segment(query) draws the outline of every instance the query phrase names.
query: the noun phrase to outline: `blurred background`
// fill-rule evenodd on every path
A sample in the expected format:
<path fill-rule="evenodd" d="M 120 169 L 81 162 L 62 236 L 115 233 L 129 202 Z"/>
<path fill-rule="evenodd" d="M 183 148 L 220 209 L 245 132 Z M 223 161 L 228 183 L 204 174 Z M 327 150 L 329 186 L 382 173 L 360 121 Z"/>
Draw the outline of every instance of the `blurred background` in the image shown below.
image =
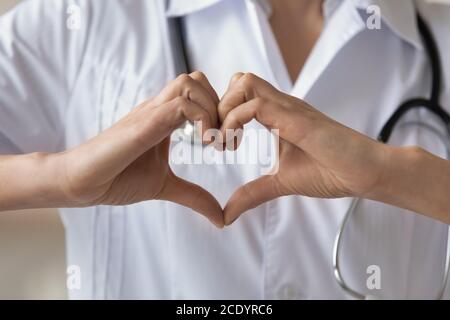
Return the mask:
<path fill-rule="evenodd" d="M 59 216 L 55 210 L 31 210 L 27 211 L 0 213 L 0 299 L 66 299 L 65 278 L 65 254 L 64 231 Z M 4 13 L 22 0 L 0 0 L 0 16 Z"/>

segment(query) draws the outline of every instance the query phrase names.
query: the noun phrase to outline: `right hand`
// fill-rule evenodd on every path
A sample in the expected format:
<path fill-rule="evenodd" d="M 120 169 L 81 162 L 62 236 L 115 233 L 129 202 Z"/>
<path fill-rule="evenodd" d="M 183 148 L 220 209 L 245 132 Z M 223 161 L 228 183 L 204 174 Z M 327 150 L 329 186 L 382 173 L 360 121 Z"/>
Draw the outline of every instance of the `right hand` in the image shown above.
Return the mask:
<path fill-rule="evenodd" d="M 229 200 L 224 209 L 224 214 L 226 226 L 236 220 L 241 214 L 266 202 L 286 195 L 299 195 L 317 198 L 357 197 L 375 199 L 379 189 L 384 191 L 385 170 L 391 158 L 391 148 L 341 124 L 323 114 L 302 100 L 279 91 L 268 82 L 252 74 L 237 73 L 232 79 L 229 88 L 221 100 L 218 110 L 220 117 L 223 135 L 229 130 L 242 129 L 245 124 L 255 119 L 269 130 L 274 129 L 278 130 L 279 144 L 279 156 L 278 171 L 271 175 L 265 175 L 238 188 Z"/>
<path fill-rule="evenodd" d="M 205 76 L 198 71 L 188 75 L 182 75 L 168 84 L 158 96 L 140 105 L 113 126 L 87 142 L 73 149 L 60 154 L 61 171 L 61 187 L 73 206 L 110 205 L 125 205 L 155 199 L 171 201 L 190 208 L 202 214 L 218 227 L 224 227 L 222 208 L 215 198 L 208 192 L 199 186 L 186 181 L 176 176 L 170 168 L 168 161 L 169 156 L 170 134 L 187 120 L 194 122 L 199 120 L 202 124 L 202 131 L 218 127 L 217 107 L 219 100 L 215 92 Z"/>

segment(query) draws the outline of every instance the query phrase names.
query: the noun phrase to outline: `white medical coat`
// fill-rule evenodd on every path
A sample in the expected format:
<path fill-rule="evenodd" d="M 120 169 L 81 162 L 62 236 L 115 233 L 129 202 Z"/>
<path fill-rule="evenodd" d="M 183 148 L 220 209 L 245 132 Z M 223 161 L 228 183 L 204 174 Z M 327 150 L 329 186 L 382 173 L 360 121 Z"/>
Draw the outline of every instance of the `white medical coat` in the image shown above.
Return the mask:
<path fill-rule="evenodd" d="M 191 66 L 205 73 L 219 94 L 223 93 L 232 74 L 239 71 L 252 72 L 266 79 L 279 89 L 305 100 L 322 112 L 348 126 L 374 137 L 397 106 L 406 99 L 429 94 L 430 66 L 417 28 L 416 11 L 420 12 L 431 27 L 443 59 L 444 86 L 441 98 L 445 109 L 450 110 L 450 6 L 404 0 L 329 0 L 324 3 L 325 28 L 296 82 L 292 84 L 267 20 L 270 10 L 250 0 L 221 0 L 171 1 L 167 9 L 162 0 L 34 0 L 26 1 L 0 19 L 0 153 L 57 152 L 77 145 L 110 126 L 142 101 L 157 94 L 169 80 L 175 77 L 172 51 L 167 40 L 166 16 L 185 16 L 187 44 Z M 230 227 L 220 231 L 199 215 L 184 207 L 172 203 L 152 201 L 122 207 L 102 206 L 79 209 L 60 209 L 66 232 L 68 265 L 80 266 L 82 288 L 69 291 L 71 298 L 103 299 L 118 298 L 207 298 L 292 299 L 347 298 L 334 279 L 332 268 L 332 248 L 335 235 L 351 199 L 323 200 L 291 195 L 260 206 L 244 215 Z M 386 298 L 433 298 L 440 286 L 446 247 L 447 226 L 419 215 L 365 200 L 348 229 L 341 259 L 345 279 L 358 290 Z M 172 166 L 175 173 L 206 188 L 224 205 L 234 189 L 261 174 L 258 165 L 177 165 Z M 418 144 L 441 156 L 445 155 L 444 144 L 435 136 L 419 127 L 396 130 L 392 142 L 398 144 Z M 372 30 L 366 25 L 370 14 L 366 9 L 371 4 L 377 5 L 382 15 L 381 30 Z M 369 290 L 366 285 L 370 265 L 378 265 L 381 270 L 381 289 Z M 408 120 L 425 120 L 437 123 L 429 114 L 418 111 L 407 116 Z M 79 29 L 72 21 L 74 9 L 80 13 Z M 260 126 L 255 121 L 248 126 Z"/>

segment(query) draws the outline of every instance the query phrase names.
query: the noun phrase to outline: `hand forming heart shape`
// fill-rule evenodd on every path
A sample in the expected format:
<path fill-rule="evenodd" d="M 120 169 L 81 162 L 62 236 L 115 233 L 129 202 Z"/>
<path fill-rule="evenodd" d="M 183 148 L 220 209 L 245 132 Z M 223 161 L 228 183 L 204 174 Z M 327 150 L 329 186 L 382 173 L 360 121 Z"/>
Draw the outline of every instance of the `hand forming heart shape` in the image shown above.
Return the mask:
<path fill-rule="evenodd" d="M 124 205 L 147 200 L 158 199 L 170 201 L 189 207 L 205 216 L 218 227 L 230 224 L 246 211 L 268 201 L 284 195 L 302 195 L 314 197 L 371 196 L 382 174 L 380 163 L 384 163 L 389 154 L 383 145 L 330 119 L 301 100 L 278 91 L 267 82 L 252 74 L 237 73 L 231 80 L 227 91 L 220 100 L 207 79 L 200 71 L 187 75 L 183 75 L 168 84 L 159 95 L 137 107 L 124 118 L 98 136 L 71 150 L 61 154 L 61 187 L 66 195 L 67 202 L 74 206 L 85 206 L 102 204 L 111 205 Z M 231 197 L 223 210 L 215 198 L 203 188 L 177 177 L 169 167 L 168 160 L 171 133 L 187 120 L 202 123 L 202 133 L 212 128 L 219 128 L 224 136 L 227 129 L 240 129 L 254 118 L 269 129 L 278 129 L 280 141 L 279 156 L 279 169 L 276 174 L 263 176 L 239 188 Z"/>

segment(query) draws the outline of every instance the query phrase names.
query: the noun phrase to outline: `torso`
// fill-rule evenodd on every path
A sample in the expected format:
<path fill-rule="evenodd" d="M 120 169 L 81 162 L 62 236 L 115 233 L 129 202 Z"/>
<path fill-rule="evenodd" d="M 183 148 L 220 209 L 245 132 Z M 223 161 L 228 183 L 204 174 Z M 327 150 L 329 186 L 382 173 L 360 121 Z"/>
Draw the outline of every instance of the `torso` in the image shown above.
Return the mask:
<path fill-rule="evenodd" d="M 289 197 L 276 200 L 250 211 L 230 228 L 219 231 L 198 215 L 185 208 L 169 203 L 154 201 L 126 207 L 106 207 L 62 210 L 67 231 L 69 264 L 81 265 L 84 275 L 83 290 L 70 293 L 73 297 L 96 298 L 233 298 L 266 299 L 289 298 L 346 298 L 333 278 L 331 258 L 334 236 L 349 204 L 349 199 L 321 200 L 298 197 Z M 359 25 L 350 1 L 343 1 L 343 6 L 329 22 L 329 26 L 306 63 L 304 56 L 289 67 L 291 78 L 301 69 L 301 75 L 294 86 L 284 91 L 307 101 L 321 111 L 342 123 L 373 137 L 397 105 L 406 98 L 428 93 L 428 64 L 423 53 L 401 39 L 386 27 L 380 32 L 370 32 Z M 143 100 L 158 93 L 167 81 L 174 77 L 165 41 L 164 18 L 158 2 L 136 0 L 132 2 L 106 1 L 92 3 L 92 28 L 86 56 L 69 103 L 66 132 L 67 146 L 75 145 L 106 128 Z M 401 210 L 367 202 L 358 220 L 363 226 L 353 227 L 347 239 L 344 266 L 351 282 L 361 286 L 366 283 L 366 266 L 377 263 L 384 271 L 380 296 L 430 297 L 439 285 L 447 226 Z M 204 71 L 219 94 L 223 93 L 232 74 L 237 71 L 252 72 L 283 88 L 278 79 L 280 70 L 275 70 L 260 47 L 250 17 L 250 8 L 245 1 L 222 1 L 186 17 L 187 40 L 193 68 Z M 231 194 L 241 184 L 258 176 L 261 168 L 257 165 L 175 165 L 172 158 L 172 167 L 177 174 L 206 188 L 224 205 Z M 443 147 L 420 129 L 408 133 L 400 132 L 396 141 L 424 144 L 438 154 L 443 154 Z M 448 86 L 442 97 L 446 108 L 450 108 L 450 91 Z M 255 142 L 243 146 L 255 152 Z M 450 69 L 446 64 L 447 76 Z"/>

